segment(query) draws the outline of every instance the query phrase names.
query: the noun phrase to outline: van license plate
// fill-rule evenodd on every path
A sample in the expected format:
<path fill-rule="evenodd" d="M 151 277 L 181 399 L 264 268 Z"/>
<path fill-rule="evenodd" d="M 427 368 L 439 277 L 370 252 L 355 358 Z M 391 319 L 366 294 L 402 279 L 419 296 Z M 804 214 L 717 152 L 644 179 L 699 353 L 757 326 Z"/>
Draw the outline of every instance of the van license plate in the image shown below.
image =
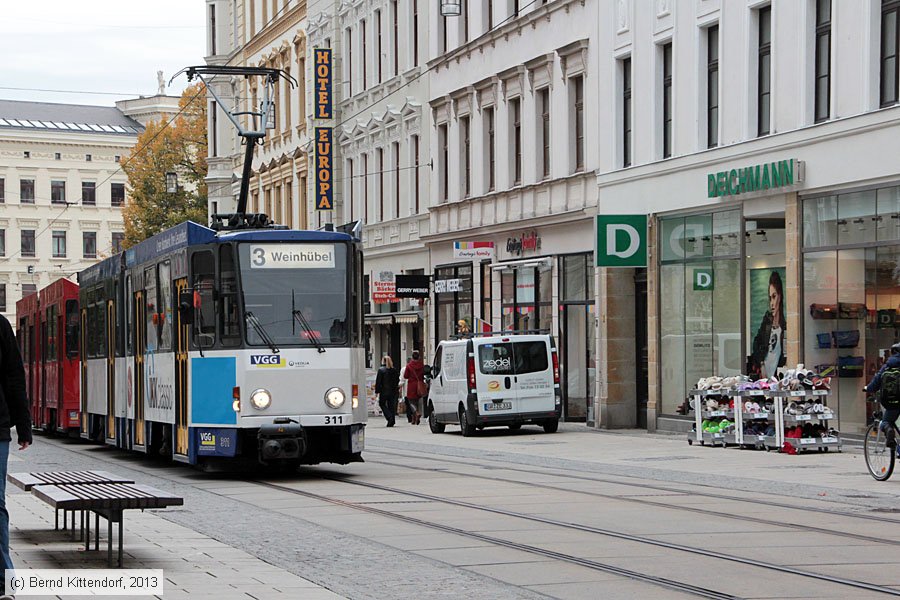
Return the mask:
<path fill-rule="evenodd" d="M 485 411 L 508 410 L 512 408 L 511 402 L 507 402 L 495 403 L 485 403 L 484 406 Z"/>

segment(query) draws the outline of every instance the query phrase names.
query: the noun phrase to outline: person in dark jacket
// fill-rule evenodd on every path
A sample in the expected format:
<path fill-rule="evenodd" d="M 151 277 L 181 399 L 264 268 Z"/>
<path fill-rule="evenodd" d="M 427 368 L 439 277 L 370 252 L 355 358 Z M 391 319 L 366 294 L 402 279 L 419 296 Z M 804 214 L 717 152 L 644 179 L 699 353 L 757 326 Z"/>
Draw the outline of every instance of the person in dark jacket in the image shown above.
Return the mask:
<path fill-rule="evenodd" d="M 404 371 L 404 377 L 406 381 L 406 391 L 405 396 L 407 407 L 407 415 L 411 423 L 418 425 L 420 421 L 421 413 L 422 412 L 418 405 L 420 400 L 423 395 L 422 391 L 424 387 L 424 364 L 420 357 L 419 350 L 414 350 L 412 354 L 412 359 L 407 364 Z"/>
<path fill-rule="evenodd" d="M 399 393 L 399 374 L 393 365 L 392 357 L 388 356 L 384 356 L 382 360 L 382 365 L 377 372 L 375 386 L 375 391 L 379 405 L 387 422 L 387 427 L 394 427 Z"/>
<path fill-rule="evenodd" d="M 891 346 L 891 354 L 869 383 L 863 389 L 864 393 L 875 394 L 881 387 L 881 379 L 884 372 L 888 369 L 895 369 L 900 368 L 900 342 Z M 886 422 L 896 422 L 900 415 L 900 407 L 889 407 L 882 404 L 884 411 L 882 420 Z M 897 450 L 900 457 L 900 445 Z"/>
<path fill-rule="evenodd" d="M 32 443 L 31 422 L 29 406 L 25 385 L 26 378 L 23 364 L 11 325 L 7 319 L 0 314 L 0 560 L 4 571 L 14 569 L 9 552 L 9 516 L 5 501 L 5 490 L 10 443 L 12 439 L 9 429 L 14 426 L 17 431 L 19 449 L 24 450 Z M 5 577 L 0 582 L 0 593 L 6 593 L 3 588 Z"/>

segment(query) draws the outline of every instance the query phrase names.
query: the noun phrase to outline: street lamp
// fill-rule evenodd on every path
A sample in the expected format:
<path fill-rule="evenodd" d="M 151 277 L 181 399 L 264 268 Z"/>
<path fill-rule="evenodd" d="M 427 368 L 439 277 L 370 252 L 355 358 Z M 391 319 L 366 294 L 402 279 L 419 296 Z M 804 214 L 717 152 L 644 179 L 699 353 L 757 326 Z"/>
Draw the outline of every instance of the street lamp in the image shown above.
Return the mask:
<path fill-rule="evenodd" d="M 167 193 L 172 194 L 177 193 L 178 189 L 178 177 L 176 172 L 168 172 L 165 174 L 166 180 L 166 189 Z"/>
<path fill-rule="evenodd" d="M 441 0 L 440 11 L 441 16 L 446 17 L 457 17 L 461 15 L 461 0 Z"/>

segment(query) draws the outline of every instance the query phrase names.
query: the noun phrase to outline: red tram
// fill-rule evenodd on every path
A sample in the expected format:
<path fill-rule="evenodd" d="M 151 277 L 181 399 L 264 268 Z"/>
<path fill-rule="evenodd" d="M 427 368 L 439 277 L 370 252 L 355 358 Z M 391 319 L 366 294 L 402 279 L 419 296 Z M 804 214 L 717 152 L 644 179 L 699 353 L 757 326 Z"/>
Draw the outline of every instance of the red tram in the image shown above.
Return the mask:
<path fill-rule="evenodd" d="M 26 371 L 28 396 L 31 400 L 33 425 L 46 431 L 65 433 L 70 431 L 77 432 L 80 426 L 79 286 L 66 279 L 60 279 L 36 293 L 22 299 L 16 305 L 17 336 Z"/>

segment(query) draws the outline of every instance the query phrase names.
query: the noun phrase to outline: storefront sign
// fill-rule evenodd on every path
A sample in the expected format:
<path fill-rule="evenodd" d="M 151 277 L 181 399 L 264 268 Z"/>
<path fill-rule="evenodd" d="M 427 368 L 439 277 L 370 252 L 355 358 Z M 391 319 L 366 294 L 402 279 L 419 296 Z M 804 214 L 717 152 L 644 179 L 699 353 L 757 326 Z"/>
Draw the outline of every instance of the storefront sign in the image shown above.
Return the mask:
<path fill-rule="evenodd" d="M 526 252 L 536 252 L 540 250 L 541 244 L 541 239 L 537 234 L 536 231 L 524 232 L 516 237 L 507 238 L 506 249 L 509 254 L 513 254 L 519 256 Z"/>
<path fill-rule="evenodd" d="M 762 192 L 792 187 L 802 182 L 804 177 L 802 162 L 795 159 L 789 159 L 756 165 L 707 174 L 708 198 L 743 195 L 756 192 Z"/>
<path fill-rule="evenodd" d="M 394 272 L 385 270 L 377 273 L 373 273 L 371 280 L 373 303 L 378 304 L 397 302 L 395 279 Z"/>
<path fill-rule="evenodd" d="M 600 267 L 647 267 L 647 219 L 646 215 L 597 215 L 597 232 L 596 265 Z"/>
<path fill-rule="evenodd" d="M 332 50 L 329 48 L 314 48 L 315 66 L 315 118 L 322 119 L 330 119 L 333 117 L 332 110 Z"/>
<path fill-rule="evenodd" d="M 454 242 L 453 255 L 454 258 L 484 259 L 492 259 L 494 255 L 494 242 Z"/>
<path fill-rule="evenodd" d="M 462 280 L 458 278 L 451 279 L 437 280 L 434 283 L 434 293 L 450 293 L 462 291 Z"/>
<path fill-rule="evenodd" d="M 395 280 L 395 294 L 397 298 L 427 298 L 429 295 L 429 277 L 426 275 L 396 275 Z"/>
<path fill-rule="evenodd" d="M 706 267 L 698 267 L 693 269 L 693 291 L 712 291 L 714 288 L 714 277 L 712 268 Z"/>
<path fill-rule="evenodd" d="M 333 129 L 329 127 L 315 127 L 316 151 L 316 210 L 333 210 L 333 174 L 332 149 Z"/>

